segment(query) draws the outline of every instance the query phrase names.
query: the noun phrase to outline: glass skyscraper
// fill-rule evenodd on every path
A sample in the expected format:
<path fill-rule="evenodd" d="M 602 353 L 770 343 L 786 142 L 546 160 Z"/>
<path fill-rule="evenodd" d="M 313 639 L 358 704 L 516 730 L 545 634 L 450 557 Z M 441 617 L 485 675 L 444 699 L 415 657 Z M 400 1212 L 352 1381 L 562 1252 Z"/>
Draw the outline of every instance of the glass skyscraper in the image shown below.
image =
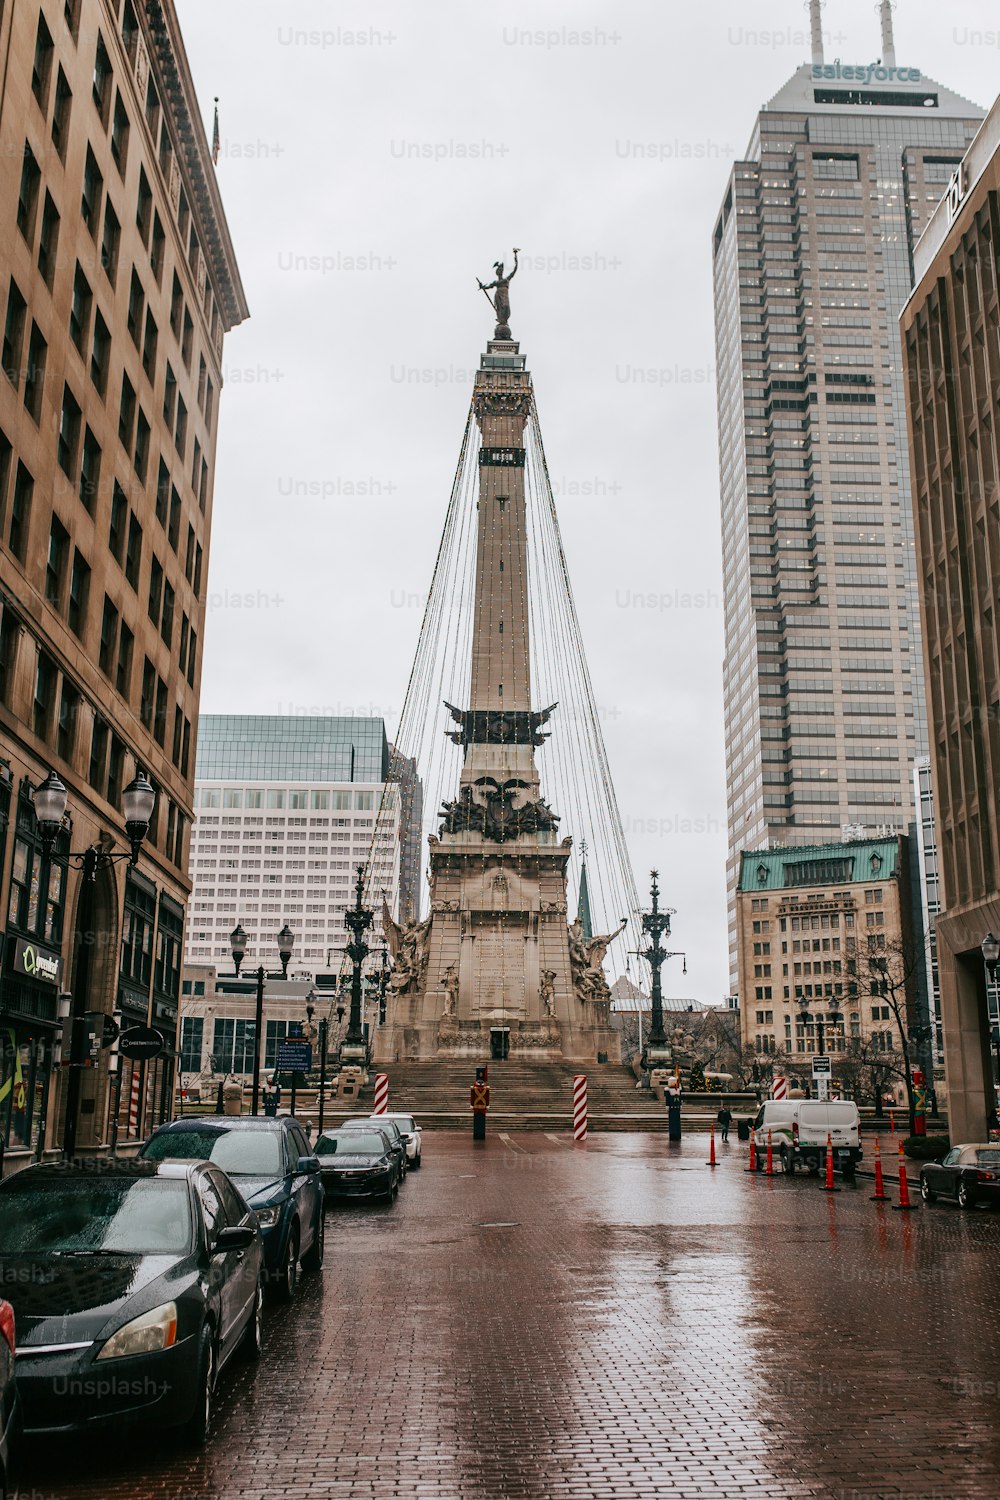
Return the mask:
<path fill-rule="evenodd" d="M 733 167 L 713 236 L 721 495 L 725 594 L 725 712 L 728 824 L 729 953 L 732 985 L 737 971 L 735 894 L 741 851 L 788 843 L 826 844 L 846 827 L 883 837 L 906 831 L 913 817 L 912 762 L 928 751 L 898 318 L 912 286 L 912 249 L 982 119 L 982 110 L 909 67 L 814 63 L 802 66 L 757 117 L 746 158 Z"/>

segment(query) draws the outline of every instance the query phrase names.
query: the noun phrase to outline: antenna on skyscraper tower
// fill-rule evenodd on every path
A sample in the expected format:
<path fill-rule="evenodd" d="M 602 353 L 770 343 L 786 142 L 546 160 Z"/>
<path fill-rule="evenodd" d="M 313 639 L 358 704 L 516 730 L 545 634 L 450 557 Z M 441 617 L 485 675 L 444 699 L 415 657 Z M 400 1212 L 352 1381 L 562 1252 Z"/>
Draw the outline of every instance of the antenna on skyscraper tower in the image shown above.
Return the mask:
<path fill-rule="evenodd" d="M 882 62 L 887 67 L 894 67 L 896 63 L 892 12 L 895 7 L 892 0 L 881 0 L 876 9 L 880 12 L 882 41 Z"/>
<path fill-rule="evenodd" d="M 812 55 L 812 65 L 822 65 L 824 61 L 824 48 L 821 15 L 823 0 L 808 0 L 808 8 L 810 15 Z"/>

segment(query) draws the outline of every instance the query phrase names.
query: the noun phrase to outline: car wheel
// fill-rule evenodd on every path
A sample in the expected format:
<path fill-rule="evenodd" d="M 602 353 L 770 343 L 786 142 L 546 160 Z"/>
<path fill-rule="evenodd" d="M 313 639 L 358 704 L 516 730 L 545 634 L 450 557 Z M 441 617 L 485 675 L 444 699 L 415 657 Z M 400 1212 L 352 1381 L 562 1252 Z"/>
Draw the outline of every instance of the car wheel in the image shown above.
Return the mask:
<path fill-rule="evenodd" d="M 280 1272 L 277 1290 L 278 1299 L 287 1303 L 292 1302 L 298 1284 L 299 1268 L 299 1235 L 298 1226 L 293 1224 L 289 1232 L 285 1255 Z"/>
<path fill-rule="evenodd" d="M 418 1151 L 414 1159 L 413 1165 L 415 1169 L 419 1169 L 422 1164 L 421 1157 L 421 1153 Z"/>
<path fill-rule="evenodd" d="M 191 1416 L 182 1428 L 182 1436 L 185 1443 L 193 1447 L 201 1447 L 206 1442 L 211 1425 L 215 1378 L 215 1353 L 211 1327 L 206 1325 L 202 1331 L 199 1348 L 198 1375 L 194 1409 Z"/>
<path fill-rule="evenodd" d="M 796 1170 L 796 1165 L 794 1157 L 791 1152 L 782 1152 L 782 1160 L 783 1170 L 789 1175 L 794 1175 Z"/>
<path fill-rule="evenodd" d="M 855 1178 L 855 1165 L 853 1161 L 844 1163 L 841 1170 L 844 1180 L 852 1182 Z"/>
<path fill-rule="evenodd" d="M 820 1167 L 818 1162 L 809 1161 L 808 1170 L 810 1176 L 815 1177 L 819 1175 Z"/>
<path fill-rule="evenodd" d="M 241 1352 L 247 1360 L 254 1362 L 261 1358 L 263 1347 L 263 1314 L 264 1294 L 262 1281 L 258 1280 L 255 1292 L 253 1311 L 246 1327 L 240 1346 Z"/>
<path fill-rule="evenodd" d="M 934 1201 L 936 1196 L 927 1179 L 924 1175 L 920 1177 L 920 1193 L 922 1201 L 926 1203 L 930 1203 Z"/>
<path fill-rule="evenodd" d="M 302 1268 L 309 1273 L 316 1273 L 322 1270 L 325 1253 L 325 1219 L 321 1209 L 317 1217 L 317 1224 L 312 1245 L 302 1260 Z"/>
<path fill-rule="evenodd" d="M 959 1183 L 957 1194 L 958 1205 L 964 1210 L 969 1210 L 975 1208 L 975 1198 L 966 1181 L 963 1178 Z"/>

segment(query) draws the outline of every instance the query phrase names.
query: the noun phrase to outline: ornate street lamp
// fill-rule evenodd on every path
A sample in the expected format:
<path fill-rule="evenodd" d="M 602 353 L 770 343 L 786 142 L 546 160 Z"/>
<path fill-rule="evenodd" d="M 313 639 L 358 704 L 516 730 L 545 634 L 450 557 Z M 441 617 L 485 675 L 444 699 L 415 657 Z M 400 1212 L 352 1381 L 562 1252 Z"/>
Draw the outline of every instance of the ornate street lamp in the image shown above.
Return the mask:
<path fill-rule="evenodd" d="M 364 866 L 358 865 L 354 907 L 345 911 L 345 924 L 351 932 L 351 942 L 346 945 L 346 952 L 352 963 L 350 1016 L 347 1031 L 340 1048 L 341 1065 L 348 1064 L 365 1065 L 367 1058 L 362 1022 L 362 997 L 363 991 L 362 966 L 370 950 L 363 937 L 373 921 L 373 912 L 363 907 Z"/>
<path fill-rule="evenodd" d="M 675 909 L 659 909 L 658 870 L 651 871 L 651 910 L 641 916 L 642 929 L 650 938 L 650 945 L 639 953 L 650 963 L 652 976 L 651 993 L 651 1025 L 642 1059 L 644 1069 L 666 1067 L 672 1058 L 664 1030 L 661 979 L 662 964 L 669 958 L 682 955 L 664 949 L 661 945 L 661 937 L 670 935 L 670 919 Z"/>
<path fill-rule="evenodd" d="M 85 1024 L 95 933 L 95 915 L 94 886 L 99 870 L 113 867 L 118 860 L 126 859 L 134 868 L 147 833 L 156 798 L 155 790 L 139 768 L 121 796 L 130 851 L 115 852 L 95 844 L 82 851 L 70 851 L 66 857 L 82 871 L 84 877 L 77 912 L 77 931 L 86 935 L 86 940 L 77 945 L 75 982 L 70 1011 L 70 1054 L 64 1118 L 63 1151 L 67 1160 L 75 1154 L 79 1112 L 82 1070 L 86 1062 Z M 44 855 L 51 856 L 64 822 L 68 800 L 67 786 L 52 769 L 30 796 Z"/>
<path fill-rule="evenodd" d="M 1000 963 L 1000 940 L 991 931 L 986 934 L 981 943 L 981 951 L 991 985 L 996 983 L 998 967 Z"/>
<path fill-rule="evenodd" d="M 259 1113 L 260 1074 L 262 1054 L 263 1008 L 266 973 L 262 963 L 256 970 L 256 997 L 251 1112 L 255 1117 Z M 247 936 L 241 924 L 237 923 L 230 935 L 230 943 L 235 972 L 238 978 L 247 948 Z M 279 956 L 282 966 L 282 977 L 287 979 L 287 969 L 294 943 L 294 935 L 286 923 L 278 934 L 277 942 Z"/>

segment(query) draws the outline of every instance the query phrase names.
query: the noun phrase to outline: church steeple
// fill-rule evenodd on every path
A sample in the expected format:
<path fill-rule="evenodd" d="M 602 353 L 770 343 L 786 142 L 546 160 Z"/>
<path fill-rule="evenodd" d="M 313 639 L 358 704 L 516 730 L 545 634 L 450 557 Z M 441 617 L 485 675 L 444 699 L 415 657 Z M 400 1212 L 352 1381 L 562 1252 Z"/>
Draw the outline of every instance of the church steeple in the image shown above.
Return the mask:
<path fill-rule="evenodd" d="M 581 865 L 577 912 L 577 917 L 580 923 L 583 940 L 588 942 L 593 936 L 593 930 L 590 903 L 588 877 L 586 861 L 587 844 L 584 839 L 581 843 Z"/>

